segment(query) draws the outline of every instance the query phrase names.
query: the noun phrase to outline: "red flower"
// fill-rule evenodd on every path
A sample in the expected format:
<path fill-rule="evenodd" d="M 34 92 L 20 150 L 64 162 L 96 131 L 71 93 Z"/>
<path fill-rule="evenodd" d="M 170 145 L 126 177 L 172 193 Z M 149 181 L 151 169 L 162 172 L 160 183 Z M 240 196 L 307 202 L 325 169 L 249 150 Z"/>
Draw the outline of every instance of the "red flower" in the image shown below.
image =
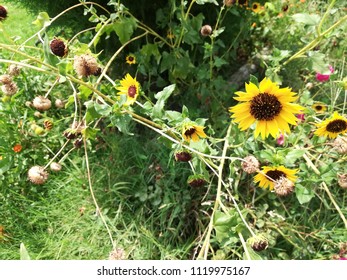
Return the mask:
<path fill-rule="evenodd" d="M 21 151 L 23 147 L 21 146 L 23 145 L 17 144 L 13 147 L 13 151 L 16 153 L 22 152 Z"/>

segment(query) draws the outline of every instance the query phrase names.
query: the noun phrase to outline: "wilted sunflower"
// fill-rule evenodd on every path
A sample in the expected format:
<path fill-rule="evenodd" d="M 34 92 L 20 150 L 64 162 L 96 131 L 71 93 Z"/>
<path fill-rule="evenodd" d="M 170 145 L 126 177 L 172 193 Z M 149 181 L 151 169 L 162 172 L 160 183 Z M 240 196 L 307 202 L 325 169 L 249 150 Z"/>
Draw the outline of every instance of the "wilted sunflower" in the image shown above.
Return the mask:
<path fill-rule="evenodd" d="M 326 111 L 327 110 L 327 106 L 325 104 L 321 103 L 316 103 L 312 105 L 312 107 L 316 112 L 317 113 L 321 113 Z"/>
<path fill-rule="evenodd" d="M 246 92 L 239 91 L 234 94 L 239 95 L 233 99 L 243 102 L 230 108 L 229 111 L 234 114 L 231 117 L 240 125 L 238 125 L 241 130 L 245 130 L 250 127 L 253 123 L 256 123 L 255 132 L 255 138 L 260 134 L 263 139 L 267 137 L 270 133 L 275 138 L 281 133 L 285 132 L 290 133 L 289 124 L 297 125 L 297 118 L 295 114 L 300 113 L 303 108 L 299 105 L 290 103 L 298 99 L 296 93 L 292 92 L 290 88 L 280 88 L 269 79 L 265 78 L 259 83 L 259 87 L 251 82 L 245 85 Z"/>
<path fill-rule="evenodd" d="M 130 64 L 128 65 L 135 64 L 136 64 L 136 57 L 134 55 L 130 54 L 126 57 L 126 63 Z"/>
<path fill-rule="evenodd" d="M 132 78 L 130 74 L 128 73 L 125 77 L 125 78 L 120 81 L 121 86 L 116 87 L 117 90 L 119 90 L 118 94 L 126 94 L 127 98 L 127 100 L 124 105 L 132 105 L 136 100 L 139 93 L 140 86 L 138 82 L 137 83 L 136 78 Z"/>
<path fill-rule="evenodd" d="M 261 7 L 260 3 L 256 2 L 253 2 L 252 4 L 252 8 L 251 6 L 253 12 L 258 13 L 261 11 Z"/>
<path fill-rule="evenodd" d="M 288 169 L 283 166 L 274 167 L 264 166 L 263 168 L 262 166 L 262 171 L 257 174 L 254 178 L 254 182 L 257 183 L 259 182 L 259 186 L 263 188 L 268 188 L 273 191 L 275 182 L 283 177 L 293 182 L 295 182 L 297 178 L 295 175 L 298 170 L 294 170 Z"/>
<path fill-rule="evenodd" d="M 0 21 L 1 21 L 7 18 L 7 11 L 6 7 L 5 7 L 1 5 L 0 6 Z"/>
<path fill-rule="evenodd" d="M 332 117 L 316 125 L 318 128 L 315 132 L 316 135 L 321 136 L 326 136 L 330 138 L 336 138 L 338 135 L 343 134 L 347 132 L 347 120 L 345 117 L 341 116 L 335 111 Z"/>
<path fill-rule="evenodd" d="M 202 126 L 197 125 L 193 123 L 186 123 L 188 124 L 184 124 L 182 128 L 182 135 L 185 141 L 190 142 L 191 139 L 194 143 L 195 142 L 199 141 L 200 138 L 205 138 L 207 137 L 203 130 L 204 130 L 204 127 Z"/>

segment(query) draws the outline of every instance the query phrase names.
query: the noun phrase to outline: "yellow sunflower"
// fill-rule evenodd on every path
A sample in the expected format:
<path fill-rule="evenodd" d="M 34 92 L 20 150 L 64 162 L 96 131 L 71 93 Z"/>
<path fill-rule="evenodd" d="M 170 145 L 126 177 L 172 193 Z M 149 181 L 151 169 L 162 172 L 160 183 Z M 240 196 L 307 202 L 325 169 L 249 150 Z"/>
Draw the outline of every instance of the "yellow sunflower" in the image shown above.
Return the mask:
<path fill-rule="evenodd" d="M 283 166 L 274 167 L 264 166 L 260 172 L 254 177 L 254 182 L 257 183 L 259 182 L 259 186 L 263 188 L 268 188 L 273 191 L 275 182 L 283 177 L 293 182 L 294 183 L 298 177 L 294 175 L 298 172 L 298 168 L 294 170 L 288 169 Z"/>
<path fill-rule="evenodd" d="M 321 103 L 316 103 L 312 105 L 312 107 L 316 112 L 317 113 L 322 113 L 326 111 L 327 110 L 327 106 L 325 104 Z"/>
<path fill-rule="evenodd" d="M 259 13 L 261 11 L 261 7 L 260 3 L 256 2 L 254 2 L 253 1 L 252 6 L 251 8 L 254 13 Z"/>
<path fill-rule="evenodd" d="M 136 78 L 132 78 L 130 74 L 127 74 L 124 79 L 123 78 L 120 82 L 120 86 L 119 86 L 115 88 L 119 91 L 118 93 L 119 95 L 124 94 L 126 94 L 127 98 L 127 100 L 124 105 L 131 105 L 135 102 L 137 98 L 139 93 L 140 87 L 139 83 L 136 80 Z"/>
<path fill-rule="evenodd" d="M 259 88 L 256 84 L 250 83 L 245 85 L 246 92 L 239 91 L 235 93 L 238 97 L 234 97 L 234 99 L 243 102 L 230 108 L 229 111 L 234 114 L 231 117 L 240 125 L 238 125 L 241 130 L 245 130 L 255 123 L 255 138 L 260 134 L 263 139 L 267 137 L 270 133 L 275 139 L 280 133 L 284 134 L 284 132 L 290 133 L 290 129 L 288 124 L 297 125 L 297 118 L 295 114 L 299 114 L 303 108 L 301 105 L 290 103 L 298 99 L 296 93 L 292 92 L 290 88 L 280 88 L 268 78 L 264 78 L 259 84 Z"/>
<path fill-rule="evenodd" d="M 130 64 L 128 65 L 135 64 L 136 64 L 136 57 L 134 55 L 130 54 L 126 57 L 126 63 Z"/>
<path fill-rule="evenodd" d="M 200 138 L 205 138 L 207 137 L 203 130 L 204 130 L 204 127 L 202 126 L 197 125 L 193 123 L 186 123 L 188 124 L 184 124 L 182 128 L 182 135 L 185 141 L 190 142 L 191 139 L 194 143 L 195 142 L 199 141 Z"/>
<path fill-rule="evenodd" d="M 336 138 L 339 134 L 343 134 L 347 132 L 347 120 L 345 117 L 341 116 L 335 111 L 332 117 L 318 124 L 317 125 L 316 123 L 317 129 L 314 134 L 318 135 L 319 136 L 327 136 L 330 138 Z"/>

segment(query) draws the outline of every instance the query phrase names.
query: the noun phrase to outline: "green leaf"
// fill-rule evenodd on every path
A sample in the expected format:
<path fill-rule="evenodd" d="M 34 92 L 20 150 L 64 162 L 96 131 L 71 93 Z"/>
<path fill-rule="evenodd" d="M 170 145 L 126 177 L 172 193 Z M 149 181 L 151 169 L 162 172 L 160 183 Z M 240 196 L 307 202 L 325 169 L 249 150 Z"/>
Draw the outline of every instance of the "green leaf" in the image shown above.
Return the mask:
<path fill-rule="evenodd" d="M 137 27 L 137 24 L 135 19 L 133 18 L 128 18 L 124 17 L 119 21 L 115 22 L 112 24 L 113 28 L 117 35 L 121 43 L 123 44 L 130 40 L 131 37 L 134 31 Z"/>
<path fill-rule="evenodd" d="M 196 3 L 200 5 L 203 5 L 207 3 L 212 3 L 218 6 L 219 5 L 217 1 L 215 0 L 196 0 Z"/>
<path fill-rule="evenodd" d="M 78 95 L 81 100 L 88 100 L 89 96 L 91 95 L 93 91 L 89 88 L 83 85 L 81 85 L 78 87 L 79 91 Z"/>
<path fill-rule="evenodd" d="M 295 187 L 295 193 L 298 200 L 300 204 L 308 203 L 315 195 L 313 190 L 311 189 L 306 188 L 300 184 L 296 184 Z"/>
<path fill-rule="evenodd" d="M 96 102 L 94 104 L 95 111 L 100 115 L 103 116 L 108 116 L 112 111 L 112 107 L 110 105 L 106 104 L 100 104 Z"/>
<path fill-rule="evenodd" d="M 250 75 L 250 83 L 252 83 L 256 85 L 257 86 L 259 86 L 258 78 L 252 75 Z"/>
<path fill-rule="evenodd" d="M 225 60 L 221 58 L 217 57 L 216 57 L 214 61 L 214 66 L 218 68 L 219 68 L 224 65 L 228 64 L 229 63 Z"/>
<path fill-rule="evenodd" d="M 128 135 L 133 135 L 133 133 L 130 133 L 129 130 L 129 125 L 132 119 L 131 115 L 125 115 L 121 114 L 119 115 L 115 114 L 110 117 L 110 120 L 112 125 L 117 127 L 119 131 Z"/>
<path fill-rule="evenodd" d="M 285 160 L 287 165 L 291 165 L 295 163 L 296 160 L 300 158 L 305 154 L 305 150 L 294 149 L 294 150 L 289 151 L 287 155 L 285 156 Z"/>
<path fill-rule="evenodd" d="M 157 63 L 159 64 L 161 57 L 160 53 L 158 49 L 158 45 L 156 44 L 147 44 L 143 46 L 140 51 L 141 56 L 145 64 L 149 64 L 152 55 L 153 56 L 154 56 L 156 60 Z"/>
<path fill-rule="evenodd" d="M 24 244 L 25 243 L 20 243 L 20 260 L 31 260 L 31 259 L 27 250 Z"/>
<path fill-rule="evenodd" d="M 12 158 L 8 156 L 3 156 L 1 160 L 0 161 L 0 175 L 4 174 L 4 173 L 10 169 L 12 162 Z"/>
<path fill-rule="evenodd" d="M 35 21 L 34 21 L 31 23 L 35 25 L 40 29 L 41 29 L 50 25 L 51 24 L 49 14 L 45 12 L 40 12 Z"/>
<path fill-rule="evenodd" d="M 83 136 L 87 139 L 91 139 L 93 140 L 95 139 L 97 134 L 99 130 L 100 129 L 95 128 L 87 127 L 81 131 L 82 135 L 85 135 Z"/>
<path fill-rule="evenodd" d="M 175 84 L 173 84 L 171 85 L 166 87 L 161 91 L 154 95 L 154 97 L 158 100 L 154 106 L 153 109 L 153 116 L 159 118 L 160 118 L 163 116 L 164 112 L 164 108 L 166 100 L 168 99 L 175 89 Z"/>
<path fill-rule="evenodd" d="M 325 55 L 316 51 L 309 51 L 308 54 L 307 63 L 308 61 L 308 67 L 312 70 L 319 73 L 326 74 L 330 73 L 329 68 L 329 64 L 324 61 L 325 59 Z"/>
<path fill-rule="evenodd" d="M 316 14 L 298 13 L 292 16 L 295 21 L 299 23 L 302 23 L 306 25 L 313 26 L 318 25 L 318 24 L 320 20 L 320 16 Z"/>

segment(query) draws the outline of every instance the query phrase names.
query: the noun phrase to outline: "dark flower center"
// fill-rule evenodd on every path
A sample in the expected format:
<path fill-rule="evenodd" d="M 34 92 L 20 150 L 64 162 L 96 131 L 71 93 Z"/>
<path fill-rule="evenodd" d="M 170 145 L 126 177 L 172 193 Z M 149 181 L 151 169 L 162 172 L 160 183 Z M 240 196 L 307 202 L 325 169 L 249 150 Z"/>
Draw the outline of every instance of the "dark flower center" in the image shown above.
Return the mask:
<path fill-rule="evenodd" d="M 5 19 L 7 16 L 7 12 L 6 8 L 0 5 L 0 20 Z"/>
<path fill-rule="evenodd" d="M 280 179 L 281 177 L 285 177 L 286 179 L 286 174 L 283 172 L 279 170 L 271 170 L 267 172 L 266 171 L 266 175 L 271 178 L 271 179 L 275 181 Z"/>
<path fill-rule="evenodd" d="M 252 7 L 254 11 L 255 10 L 258 8 L 258 4 L 254 3 Z"/>
<path fill-rule="evenodd" d="M 132 98 L 134 98 L 136 94 L 136 86 L 133 85 L 129 87 L 128 90 L 128 96 Z"/>
<path fill-rule="evenodd" d="M 315 108 L 317 111 L 321 111 L 323 108 L 324 107 L 320 105 L 316 105 Z"/>
<path fill-rule="evenodd" d="M 256 96 L 251 100 L 250 111 L 251 115 L 256 119 L 260 121 L 264 120 L 266 121 L 270 121 L 274 119 L 280 113 L 282 109 L 282 105 L 279 101 L 276 96 L 266 93 L 262 93 L 264 94 L 259 94 Z"/>
<path fill-rule="evenodd" d="M 329 132 L 338 133 L 343 131 L 347 129 L 347 122 L 343 120 L 339 119 L 338 120 L 334 120 L 329 123 L 326 127 L 326 130 Z"/>
<path fill-rule="evenodd" d="M 247 2 L 247 0 L 240 0 L 237 2 L 241 5 L 245 5 Z"/>
<path fill-rule="evenodd" d="M 184 135 L 188 137 L 189 136 L 193 135 L 196 131 L 197 130 L 193 127 L 192 127 L 188 129 L 184 132 Z"/>
<path fill-rule="evenodd" d="M 284 12 L 288 11 L 289 7 L 289 6 L 285 4 L 284 6 L 283 4 L 282 11 Z"/>
<path fill-rule="evenodd" d="M 134 59 L 134 57 L 130 56 L 128 57 L 128 61 L 132 62 Z"/>

